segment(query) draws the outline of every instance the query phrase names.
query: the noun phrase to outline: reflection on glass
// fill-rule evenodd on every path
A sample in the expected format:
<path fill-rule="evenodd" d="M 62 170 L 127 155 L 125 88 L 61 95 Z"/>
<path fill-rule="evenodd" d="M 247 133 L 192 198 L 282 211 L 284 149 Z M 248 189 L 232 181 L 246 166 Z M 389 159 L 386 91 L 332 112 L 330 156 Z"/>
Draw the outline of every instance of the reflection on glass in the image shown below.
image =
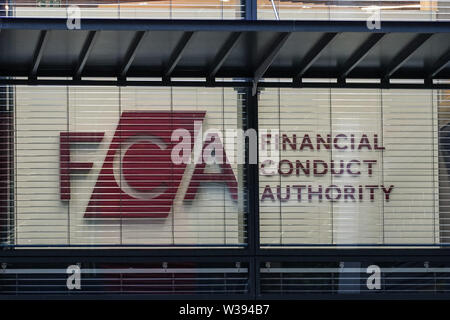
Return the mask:
<path fill-rule="evenodd" d="M 413 1 L 408 0 L 390 1 L 383 0 L 379 1 L 363 0 L 359 1 L 345 0 L 318 1 L 310 0 L 303 1 L 289 0 L 258 0 L 258 18 L 274 20 L 278 17 L 282 20 L 346 20 L 367 20 L 371 19 L 390 20 L 448 20 L 450 17 L 450 4 L 449 0 Z"/>
<path fill-rule="evenodd" d="M 74 6 L 78 7 L 81 11 L 81 18 L 129 18 L 170 19 L 239 19 L 243 16 L 243 11 L 240 0 L 154 0 L 144 1 L 122 0 L 39 0 L 32 1 L 28 0 L 20 0 L 16 1 L 6 0 L 0 0 L 0 16 L 35 17 L 66 17 L 71 14 L 68 9 Z"/>

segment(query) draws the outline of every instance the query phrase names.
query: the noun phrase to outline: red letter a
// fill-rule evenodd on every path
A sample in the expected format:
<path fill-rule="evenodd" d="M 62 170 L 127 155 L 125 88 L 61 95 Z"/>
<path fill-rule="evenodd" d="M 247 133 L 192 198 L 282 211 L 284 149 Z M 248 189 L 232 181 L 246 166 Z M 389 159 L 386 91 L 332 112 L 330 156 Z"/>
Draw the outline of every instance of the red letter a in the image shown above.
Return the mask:
<path fill-rule="evenodd" d="M 221 169 L 221 173 L 204 173 L 206 165 L 204 161 L 196 164 L 190 183 L 185 195 L 184 200 L 191 200 L 195 199 L 200 182 L 221 182 L 226 183 L 227 186 L 231 195 L 232 199 L 236 201 L 238 199 L 237 188 L 238 185 L 233 171 L 231 167 L 227 157 L 223 146 L 220 141 L 216 140 L 215 145 L 220 144 L 221 150 L 215 150 L 215 153 L 223 156 L 224 161 L 219 161 L 219 166 Z M 202 149 L 203 151 L 208 144 L 204 144 Z M 214 139 L 218 139 L 217 135 Z"/>

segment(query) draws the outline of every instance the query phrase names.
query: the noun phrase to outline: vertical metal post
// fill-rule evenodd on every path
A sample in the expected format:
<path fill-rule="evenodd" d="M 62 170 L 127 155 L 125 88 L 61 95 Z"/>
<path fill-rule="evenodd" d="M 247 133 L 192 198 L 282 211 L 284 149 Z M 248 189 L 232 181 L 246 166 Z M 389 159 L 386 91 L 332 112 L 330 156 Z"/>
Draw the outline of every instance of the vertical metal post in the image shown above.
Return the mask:
<path fill-rule="evenodd" d="M 258 164 L 250 164 L 249 151 L 253 148 L 248 144 L 256 142 L 249 140 L 246 144 L 246 160 L 248 203 L 247 228 L 247 234 L 249 254 L 251 258 L 251 263 L 249 267 L 249 282 L 250 292 L 253 297 L 258 296 L 259 280 L 259 265 L 257 259 L 257 253 L 259 249 L 259 194 Z M 246 130 L 253 129 L 258 133 L 258 94 L 254 95 L 252 93 L 252 88 L 241 89 L 245 92 L 244 96 L 245 110 L 247 115 Z"/>
<path fill-rule="evenodd" d="M 257 0 L 241 0 L 241 5 L 243 6 L 244 10 L 242 16 L 243 19 L 246 20 L 257 20 Z"/>
<path fill-rule="evenodd" d="M 248 246 L 251 254 L 256 254 L 257 249 L 259 249 L 259 187 L 258 164 L 249 164 L 249 151 L 252 147 L 248 144 L 251 143 L 250 138 L 246 144 L 246 160 L 248 187 L 248 231 Z M 245 106 L 247 117 L 247 124 L 246 129 L 253 129 L 258 133 L 258 94 L 254 95 L 253 96 L 251 88 L 245 88 Z"/>
<path fill-rule="evenodd" d="M 257 250 L 259 250 L 259 206 L 258 168 L 258 164 L 249 164 L 249 157 L 248 153 L 249 147 L 247 144 L 246 151 L 246 165 L 248 193 L 247 230 L 247 243 L 250 257 L 249 270 L 249 292 L 251 297 L 256 298 L 259 293 L 259 263 L 257 259 Z M 252 128 L 258 132 L 258 94 L 252 95 L 252 88 L 240 88 L 236 90 L 243 93 L 246 113 L 247 117 L 246 126 L 245 130 Z M 244 9 L 241 18 L 249 21 L 258 19 L 257 14 L 257 0 L 241 0 L 241 5 Z"/>

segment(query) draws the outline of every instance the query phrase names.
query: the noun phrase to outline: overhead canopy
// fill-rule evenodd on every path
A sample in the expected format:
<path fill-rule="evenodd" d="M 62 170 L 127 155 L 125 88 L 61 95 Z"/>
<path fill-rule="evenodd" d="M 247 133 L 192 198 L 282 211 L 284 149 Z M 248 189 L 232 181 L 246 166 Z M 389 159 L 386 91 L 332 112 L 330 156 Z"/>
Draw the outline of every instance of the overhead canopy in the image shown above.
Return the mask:
<path fill-rule="evenodd" d="M 369 30 L 365 21 L 274 21 L 138 20 L 116 19 L 82 19 L 80 30 L 67 30 L 66 19 L 26 18 L 0 18 L 0 77 L 9 77 L 0 83 L 81 84 L 89 78 L 113 77 L 104 84 L 136 84 L 136 78 L 158 78 L 153 82 L 142 82 L 164 85 L 173 85 L 176 78 L 203 78 L 199 84 L 220 86 L 237 84 L 215 81 L 219 78 L 240 79 L 251 85 L 265 78 L 280 78 L 288 80 L 278 84 L 265 81 L 261 86 L 306 86 L 305 78 L 334 78 L 337 86 L 347 86 L 350 78 L 376 79 L 381 80 L 379 86 L 391 86 L 391 79 L 422 79 L 426 86 L 433 86 L 433 79 L 450 79 L 450 22 L 381 22 L 381 29 Z M 51 80 L 47 77 L 64 77 L 69 79 Z"/>

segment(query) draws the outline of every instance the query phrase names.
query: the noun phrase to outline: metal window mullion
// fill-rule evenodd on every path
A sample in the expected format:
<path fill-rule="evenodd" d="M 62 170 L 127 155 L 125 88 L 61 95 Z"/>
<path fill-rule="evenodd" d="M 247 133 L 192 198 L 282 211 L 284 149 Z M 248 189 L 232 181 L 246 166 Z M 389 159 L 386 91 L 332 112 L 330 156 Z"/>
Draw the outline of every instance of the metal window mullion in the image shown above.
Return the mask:
<path fill-rule="evenodd" d="M 249 153 L 251 148 L 249 138 L 246 152 L 247 184 L 248 200 L 247 223 L 247 241 L 249 252 L 250 261 L 249 266 L 248 282 L 249 288 L 249 293 L 253 298 L 259 293 L 259 275 L 256 255 L 259 249 L 260 244 L 259 223 L 259 193 L 258 160 L 258 155 L 256 158 L 257 160 L 255 164 L 249 164 L 250 157 Z M 246 124 L 246 129 L 254 129 L 257 133 L 258 137 L 258 94 L 254 95 L 252 93 L 252 88 L 246 88 L 242 90 L 245 92 L 245 100 L 244 100 L 247 119 Z"/>
<path fill-rule="evenodd" d="M 249 164 L 249 154 L 250 148 L 247 148 L 247 159 L 246 163 L 248 175 L 248 201 L 249 205 L 248 210 L 247 224 L 248 228 L 247 232 L 248 244 L 250 254 L 255 254 L 259 248 L 259 202 L 258 204 L 259 195 L 258 164 Z M 258 133 L 258 95 L 252 96 L 252 88 L 245 88 L 245 105 L 247 116 L 247 129 L 254 129 Z"/>
<path fill-rule="evenodd" d="M 242 19 L 247 20 L 257 20 L 257 0 L 241 0 L 241 6 L 245 8 L 244 9 L 242 13 Z"/>

